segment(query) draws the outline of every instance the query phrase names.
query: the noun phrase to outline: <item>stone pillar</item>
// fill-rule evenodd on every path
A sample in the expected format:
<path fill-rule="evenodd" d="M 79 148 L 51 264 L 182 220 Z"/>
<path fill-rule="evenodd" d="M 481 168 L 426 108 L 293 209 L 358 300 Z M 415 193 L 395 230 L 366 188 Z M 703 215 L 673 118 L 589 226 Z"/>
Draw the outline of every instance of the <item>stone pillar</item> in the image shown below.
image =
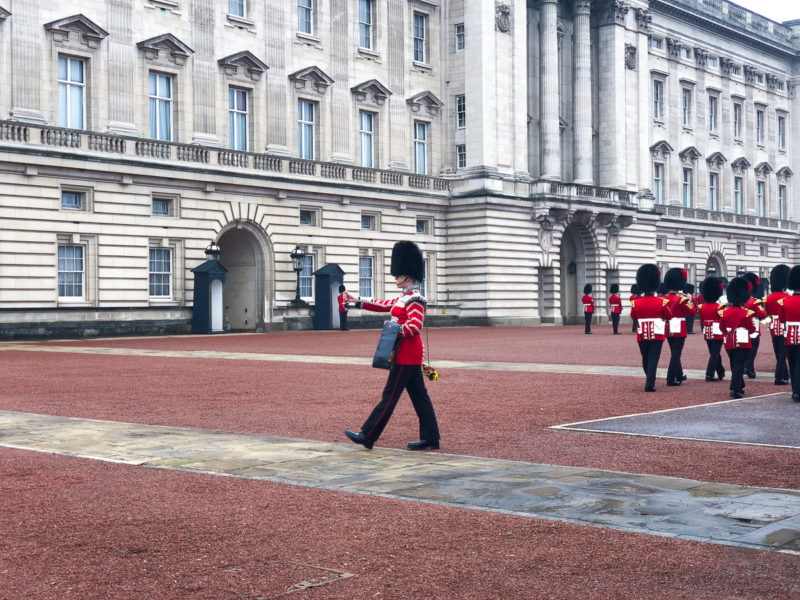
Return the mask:
<path fill-rule="evenodd" d="M 331 0 L 330 4 L 331 16 L 330 26 L 331 44 L 331 76 L 335 82 L 330 86 L 330 108 L 331 120 L 329 129 L 332 146 L 330 158 L 331 162 L 347 163 L 351 164 L 354 162 L 351 107 L 352 103 L 351 93 L 348 83 L 348 71 L 352 49 L 348 42 L 348 23 L 349 15 L 348 10 L 349 0 Z"/>
<path fill-rule="evenodd" d="M 540 15 L 540 53 L 541 59 L 540 78 L 541 118 L 540 125 L 542 142 L 541 147 L 541 178 L 561 180 L 561 164 L 559 114 L 559 91 L 557 13 L 557 0 L 542 0 Z"/>
<path fill-rule="evenodd" d="M 193 36 L 192 42 L 195 52 L 192 63 L 193 70 L 191 84 L 195 90 L 216 90 L 219 67 L 215 60 L 214 51 L 215 17 L 214 4 L 213 0 L 195 0 L 192 9 L 194 27 L 192 29 Z M 216 134 L 216 93 L 194 93 L 193 98 L 193 127 L 192 142 L 219 147 L 221 143 Z M 227 89 L 225 96 L 227 100 Z"/>
<path fill-rule="evenodd" d="M 287 123 L 294 123 L 296 128 L 297 110 L 296 105 L 287 106 L 287 85 L 292 88 L 287 79 L 285 54 L 289 45 L 285 42 L 286 16 L 286 2 L 266 2 L 265 7 L 266 23 L 265 56 L 269 70 L 264 75 L 266 82 L 267 111 L 266 118 L 267 130 L 266 153 L 290 157 L 287 134 Z"/>
<path fill-rule="evenodd" d="M 389 124 L 388 165 L 390 169 L 407 171 L 413 162 L 409 162 L 410 155 L 410 133 L 412 125 L 408 115 L 408 107 L 406 100 L 408 87 L 406 81 L 408 70 L 405 54 L 405 43 L 408 21 L 407 16 L 407 0 L 387 0 L 387 11 L 388 65 L 389 89 L 393 92 L 387 102 L 389 110 Z"/>
<path fill-rule="evenodd" d="M 591 0 L 575 0 L 574 8 L 575 12 L 574 21 L 574 54 L 575 60 L 574 77 L 574 183 L 590 185 L 593 183 L 592 104 L 591 86 L 590 35 L 590 12 Z"/>
<path fill-rule="evenodd" d="M 41 78 L 41 56 L 43 45 L 44 29 L 40 20 L 40 0 L 13 3 L 13 18 L 8 19 L 12 32 L 12 106 L 10 117 L 16 120 L 45 123 L 46 119 L 42 113 L 40 84 Z M 48 48 L 51 40 L 47 40 Z"/>
<path fill-rule="evenodd" d="M 134 81 L 137 79 L 133 76 L 137 68 L 137 53 L 136 42 L 133 38 L 133 19 L 132 0 L 112 0 L 108 15 L 108 27 L 109 35 L 107 39 L 109 56 L 108 60 L 109 74 L 108 107 L 109 120 L 107 132 L 128 135 L 141 135 L 135 124 Z"/>
<path fill-rule="evenodd" d="M 638 158 L 637 189 L 641 192 L 647 190 L 652 191 L 652 154 L 650 150 L 651 143 L 650 139 L 652 100 L 652 85 L 649 64 L 650 29 L 649 25 L 652 18 L 648 12 L 642 9 L 637 9 L 636 16 L 639 32 L 637 36 L 637 53 L 636 60 L 638 88 Z"/>

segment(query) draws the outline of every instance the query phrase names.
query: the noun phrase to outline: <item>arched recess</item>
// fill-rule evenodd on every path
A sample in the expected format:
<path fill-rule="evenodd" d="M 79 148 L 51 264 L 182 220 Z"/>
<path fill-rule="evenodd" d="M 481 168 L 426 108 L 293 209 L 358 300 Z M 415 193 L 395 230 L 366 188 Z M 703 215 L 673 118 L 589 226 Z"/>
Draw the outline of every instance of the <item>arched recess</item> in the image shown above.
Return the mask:
<path fill-rule="evenodd" d="M 265 231 L 255 223 L 242 220 L 226 225 L 220 233 L 217 242 L 220 248 L 220 262 L 228 270 L 223 293 L 223 312 L 226 325 L 233 331 L 263 331 L 265 324 L 270 322 L 272 318 L 271 310 L 274 296 L 274 256 L 269 239 Z"/>
<path fill-rule="evenodd" d="M 711 268 L 716 269 L 715 275 L 716 277 L 727 278 L 727 265 L 724 256 L 719 252 L 714 251 L 710 254 L 706 262 L 706 268 L 704 277 L 708 275 Z"/>
<path fill-rule="evenodd" d="M 560 299 L 562 320 L 564 324 L 575 324 L 583 322 L 583 306 L 581 301 L 584 284 L 591 283 L 597 290 L 597 268 L 596 243 L 586 226 L 573 223 L 564 230 L 560 245 Z"/>

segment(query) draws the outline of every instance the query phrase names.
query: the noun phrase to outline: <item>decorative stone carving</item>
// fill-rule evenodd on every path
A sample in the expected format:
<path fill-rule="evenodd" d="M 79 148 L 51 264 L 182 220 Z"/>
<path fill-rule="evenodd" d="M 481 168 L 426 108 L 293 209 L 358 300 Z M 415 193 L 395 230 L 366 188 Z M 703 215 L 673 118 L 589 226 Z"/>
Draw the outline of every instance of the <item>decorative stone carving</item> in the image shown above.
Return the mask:
<path fill-rule="evenodd" d="M 109 35 L 108 32 L 80 13 L 69 17 L 50 22 L 44 25 L 45 29 L 52 35 L 56 43 L 62 43 L 68 41 L 72 32 L 80 37 L 80 42 L 92 49 L 96 49 L 102 40 Z"/>
<path fill-rule="evenodd" d="M 745 157 L 740 157 L 731 162 L 731 166 L 732 170 L 737 173 L 742 173 L 748 169 L 752 165 Z"/>
<path fill-rule="evenodd" d="M 751 84 L 755 82 L 755 77 L 757 70 L 752 66 L 748 65 L 744 65 L 743 68 L 746 83 L 751 83 Z"/>
<path fill-rule="evenodd" d="M 673 57 L 680 57 L 682 45 L 680 41 L 674 38 L 667 37 L 666 42 L 669 55 Z"/>
<path fill-rule="evenodd" d="M 620 227 L 614 220 L 607 228 L 607 250 L 611 255 L 615 255 L 618 249 L 619 245 L 619 239 Z"/>
<path fill-rule="evenodd" d="M 393 93 L 376 79 L 372 79 L 355 86 L 351 87 L 351 91 L 358 102 L 364 102 L 371 96 L 374 103 L 380 106 L 384 104 L 386 100 Z"/>
<path fill-rule="evenodd" d="M 734 65 L 734 61 L 730 58 L 721 56 L 719 59 L 720 68 L 723 75 L 730 76 L 732 73 Z"/>
<path fill-rule="evenodd" d="M 726 158 L 721 152 L 714 152 L 705 159 L 709 167 L 720 169 L 724 163 L 728 162 Z"/>
<path fill-rule="evenodd" d="M 771 166 L 768 162 L 765 161 L 758 164 L 754 169 L 755 174 L 758 176 L 764 177 L 768 175 L 769 173 L 773 172 L 773 168 Z"/>
<path fill-rule="evenodd" d="M 627 69 L 632 70 L 636 70 L 636 53 L 637 49 L 635 45 L 627 43 L 625 45 L 625 65 Z"/>
<path fill-rule="evenodd" d="M 418 112 L 424 107 L 426 108 L 429 114 L 434 115 L 438 114 L 439 110 L 443 107 L 443 103 L 430 91 L 426 91 L 419 93 L 406 100 L 413 112 Z"/>
<path fill-rule="evenodd" d="M 641 33 L 651 34 L 650 25 L 652 21 L 652 16 L 646 9 L 638 8 L 635 11 L 635 15 L 638 27 Z"/>
<path fill-rule="evenodd" d="M 583 13 L 590 12 L 592 3 L 592 0 L 574 0 L 574 13 Z"/>
<path fill-rule="evenodd" d="M 701 154 L 695 146 L 689 146 L 680 152 L 679 155 L 680 158 L 684 164 L 692 164 L 696 163 Z"/>
<path fill-rule="evenodd" d="M 269 67 L 249 51 L 243 51 L 218 60 L 218 64 L 222 66 L 226 75 L 234 77 L 238 76 L 242 78 L 246 77 L 254 81 L 260 81 L 262 75 Z"/>
<path fill-rule="evenodd" d="M 496 5 L 496 14 L 495 21 L 496 29 L 502 33 L 508 33 L 511 29 L 511 7 L 509 4 L 502 2 L 498 2 Z"/>
<path fill-rule="evenodd" d="M 789 98 L 794 100 L 795 96 L 795 92 L 796 84 L 793 82 L 787 81 L 786 85 Z"/>
<path fill-rule="evenodd" d="M 553 222 L 548 217 L 544 217 L 540 222 L 539 235 L 539 243 L 542 249 L 546 252 L 552 247 L 552 238 Z"/>
<path fill-rule="evenodd" d="M 626 16 L 630 9 L 625 3 L 620 0 L 608 0 L 604 3 L 596 3 L 597 13 L 600 20 L 601 24 L 606 25 L 610 24 L 625 25 Z"/>
<path fill-rule="evenodd" d="M 780 84 L 784 81 L 776 75 L 772 73 L 767 73 L 765 76 L 766 82 L 769 89 L 778 89 Z"/>
<path fill-rule="evenodd" d="M 776 172 L 776 176 L 779 181 L 784 182 L 788 180 L 793 176 L 793 172 L 788 166 L 784 166 Z"/>
<path fill-rule="evenodd" d="M 159 61 L 165 58 L 179 66 L 183 66 L 188 58 L 194 51 L 174 35 L 170 33 L 157 36 L 137 43 L 137 47 L 143 51 L 146 60 L 151 61 Z"/>
<path fill-rule="evenodd" d="M 667 158 L 674 150 L 671 146 L 665 139 L 654 144 L 650 147 L 651 155 L 655 158 Z"/>
<path fill-rule="evenodd" d="M 707 65 L 707 60 L 709 52 L 705 48 L 695 46 L 694 49 L 695 58 L 697 66 L 704 67 Z"/>
<path fill-rule="evenodd" d="M 334 80 L 320 69 L 319 67 L 311 66 L 292 73 L 288 77 L 294 84 L 296 89 L 304 89 L 307 84 L 312 84 L 318 93 L 323 94 L 327 91 L 328 87 L 334 83 Z"/>

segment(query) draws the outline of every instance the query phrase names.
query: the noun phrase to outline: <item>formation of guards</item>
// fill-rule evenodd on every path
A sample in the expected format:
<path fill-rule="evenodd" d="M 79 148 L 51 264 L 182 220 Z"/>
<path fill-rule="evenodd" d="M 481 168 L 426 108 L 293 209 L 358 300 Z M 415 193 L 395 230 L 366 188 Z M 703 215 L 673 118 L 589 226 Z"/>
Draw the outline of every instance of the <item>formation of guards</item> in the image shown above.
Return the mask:
<path fill-rule="evenodd" d="M 681 360 L 684 345 L 697 320 L 708 351 L 708 360 L 705 373 L 705 382 L 723 381 L 729 376 L 731 398 L 742 398 L 745 391 L 745 378 L 756 378 L 754 362 L 760 346 L 761 324 L 767 325 L 775 358 L 774 385 L 791 385 L 793 401 L 800 402 L 800 265 L 791 268 L 783 263 L 772 268 L 769 281 L 771 293 L 766 295 L 764 282 L 754 273 L 741 273 L 730 282 L 712 275 L 701 282 L 696 298 L 694 286 L 687 284 L 687 271 L 677 268 L 668 269 L 663 275 L 656 264 L 645 264 L 638 269 L 635 283 L 630 290 L 631 317 L 642 359 L 646 392 L 655 392 L 657 367 L 665 340 L 671 354 L 666 379 L 666 386 L 680 386 L 686 379 Z M 613 332 L 617 334 L 621 304 L 618 285 L 614 284 L 610 290 L 609 305 Z M 728 359 L 729 375 L 726 371 L 722 356 L 723 348 Z M 585 294 L 583 301 L 585 309 L 589 303 Z"/>

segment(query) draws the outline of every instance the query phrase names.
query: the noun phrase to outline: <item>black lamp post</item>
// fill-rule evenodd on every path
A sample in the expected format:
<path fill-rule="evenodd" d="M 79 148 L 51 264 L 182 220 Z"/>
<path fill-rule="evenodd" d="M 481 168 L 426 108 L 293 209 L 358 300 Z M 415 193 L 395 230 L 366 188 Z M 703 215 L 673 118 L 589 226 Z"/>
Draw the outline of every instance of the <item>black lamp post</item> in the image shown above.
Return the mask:
<path fill-rule="evenodd" d="M 307 304 L 300 298 L 300 274 L 304 265 L 304 259 L 306 254 L 300 246 L 296 245 L 295 249 L 290 254 L 292 261 L 293 270 L 296 272 L 297 277 L 296 296 L 291 304 L 298 306 L 303 306 Z"/>
<path fill-rule="evenodd" d="M 221 252 L 220 248 L 213 239 L 210 244 L 205 248 L 205 254 L 208 260 L 218 260 Z"/>

